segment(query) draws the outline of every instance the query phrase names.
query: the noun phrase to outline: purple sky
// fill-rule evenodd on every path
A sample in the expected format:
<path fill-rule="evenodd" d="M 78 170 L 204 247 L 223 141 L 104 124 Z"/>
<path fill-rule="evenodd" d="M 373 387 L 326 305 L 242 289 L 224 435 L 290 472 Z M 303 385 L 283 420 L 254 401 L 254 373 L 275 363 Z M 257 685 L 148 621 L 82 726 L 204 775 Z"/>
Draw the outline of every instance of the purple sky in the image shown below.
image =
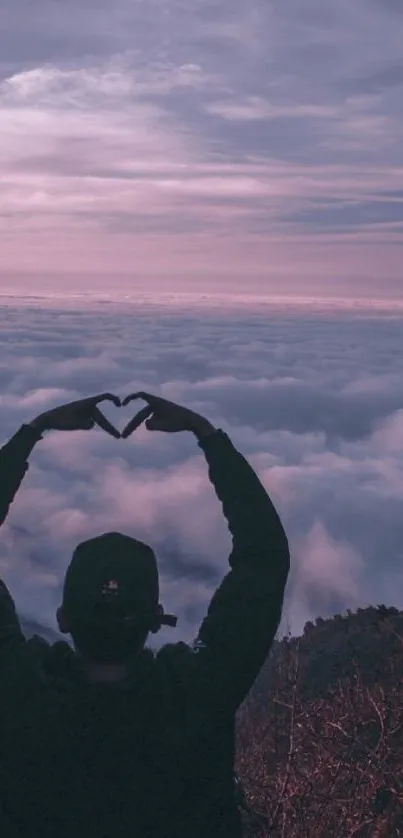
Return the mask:
<path fill-rule="evenodd" d="M 403 230 L 403 5 L 401 0 L 289 0 L 275 3 L 268 0 L 113 0 L 68 0 L 6 0 L 1 17 L 0 54 L 0 292 L 10 289 L 99 292 L 111 286 L 120 293 L 141 286 L 152 292 L 182 290 L 337 296 L 393 297 L 402 296 Z"/>

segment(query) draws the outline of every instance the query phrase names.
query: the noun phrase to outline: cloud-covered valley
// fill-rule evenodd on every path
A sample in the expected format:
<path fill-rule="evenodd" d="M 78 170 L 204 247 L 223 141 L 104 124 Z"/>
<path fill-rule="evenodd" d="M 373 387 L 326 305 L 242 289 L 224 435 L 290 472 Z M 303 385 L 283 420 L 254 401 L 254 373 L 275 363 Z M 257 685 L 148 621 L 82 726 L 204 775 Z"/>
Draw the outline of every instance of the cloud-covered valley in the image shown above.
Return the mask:
<path fill-rule="evenodd" d="M 108 305 L 48 307 L 20 306 L 11 301 L 1 307 L 0 444 L 4 444 L 22 424 L 52 406 L 107 390 L 121 396 L 143 388 L 192 407 L 224 430 L 257 471 L 282 517 L 290 542 L 292 562 L 282 629 L 299 633 L 307 619 L 381 602 L 403 607 L 403 385 L 401 351 L 402 317 L 400 313 L 353 309 L 344 311 L 295 305 L 232 309 L 217 306 Z M 143 427 L 127 441 L 111 439 L 101 431 L 48 434 L 33 451 L 28 472 L 0 535 L 0 572 L 14 594 L 20 615 L 53 629 L 65 569 L 77 542 L 106 531 L 117 530 L 149 542 L 158 555 L 161 579 L 161 600 L 167 610 L 179 616 L 178 629 L 164 629 L 153 640 L 157 645 L 175 639 L 192 640 L 214 590 L 227 570 L 231 542 L 221 506 L 208 479 L 206 461 L 193 436 L 150 433 Z M 130 417 L 132 405 L 119 411 L 105 402 L 104 413 L 121 429 Z"/>

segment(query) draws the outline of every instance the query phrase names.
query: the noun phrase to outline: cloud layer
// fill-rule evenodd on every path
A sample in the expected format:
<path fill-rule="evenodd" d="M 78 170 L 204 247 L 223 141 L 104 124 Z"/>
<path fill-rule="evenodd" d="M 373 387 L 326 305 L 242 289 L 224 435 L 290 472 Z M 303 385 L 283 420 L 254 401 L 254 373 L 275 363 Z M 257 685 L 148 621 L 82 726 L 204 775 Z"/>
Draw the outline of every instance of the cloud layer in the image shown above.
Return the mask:
<path fill-rule="evenodd" d="M 346 276 L 365 292 L 367 281 L 377 283 L 378 295 L 387 294 L 401 275 L 403 212 L 402 102 L 403 62 L 401 54 L 403 19 L 398 2 L 332 0 L 324 6 L 319 0 L 281 4 L 263 0 L 186 3 L 182 0 L 98 3 L 96 11 L 89 0 L 71 2 L 66 8 L 49 0 L 38 0 L 34 7 L 26 0 L 8 1 L 0 41 L 0 178 L 1 282 L 18 282 L 18 273 L 28 270 L 37 285 L 44 269 L 62 274 L 53 281 L 66 289 L 67 272 L 103 272 L 161 288 L 163 272 L 181 286 L 203 285 L 212 270 L 226 288 L 249 281 L 277 293 L 286 279 L 292 291 L 334 287 Z"/>
<path fill-rule="evenodd" d="M 301 631 L 307 619 L 381 602 L 402 607 L 403 383 L 401 365 L 402 314 L 356 309 L 345 311 L 289 306 L 229 309 L 216 306 L 157 306 L 146 302 L 136 306 L 106 304 L 89 307 L 1 307 L 0 434 L 2 445 L 21 425 L 47 408 L 86 395 L 109 391 L 121 396 L 138 389 L 148 389 L 194 408 L 228 433 L 237 448 L 249 459 L 274 501 L 285 524 L 292 551 L 292 566 L 282 630 L 289 620 L 294 633 Z M 221 507 L 209 482 L 204 457 L 192 436 L 153 434 L 142 428 L 127 442 L 113 440 L 101 431 L 48 434 L 32 453 L 29 471 L 0 535 L 0 572 L 14 593 L 20 613 L 53 629 L 65 569 L 78 541 L 116 529 L 147 541 L 157 552 L 161 576 L 161 599 L 166 609 L 180 617 L 175 639 L 192 640 L 205 613 L 212 593 L 227 570 L 231 542 Z M 131 405 L 119 412 L 106 402 L 105 413 L 122 428 L 131 414 Z M 173 639 L 172 629 L 164 629 L 155 639 L 157 645 Z"/>

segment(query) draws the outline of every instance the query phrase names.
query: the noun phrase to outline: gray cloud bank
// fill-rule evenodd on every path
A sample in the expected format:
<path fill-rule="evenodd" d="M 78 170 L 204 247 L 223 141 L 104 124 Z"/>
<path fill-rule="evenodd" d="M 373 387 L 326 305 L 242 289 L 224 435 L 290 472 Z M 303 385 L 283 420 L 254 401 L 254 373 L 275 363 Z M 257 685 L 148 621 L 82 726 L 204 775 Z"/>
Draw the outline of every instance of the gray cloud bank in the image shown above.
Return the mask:
<path fill-rule="evenodd" d="M 401 351 L 402 315 L 367 311 L 310 310 L 293 306 L 237 309 L 100 305 L 78 309 L 19 308 L 10 304 L 1 307 L 0 438 L 3 444 L 21 425 L 48 407 L 86 395 L 109 390 L 121 396 L 138 389 L 148 389 L 193 407 L 225 430 L 256 469 L 282 516 L 291 544 L 292 566 L 284 618 L 298 634 L 306 619 L 380 601 L 402 607 L 403 394 Z M 149 542 L 157 552 L 161 575 L 161 598 L 166 608 L 180 616 L 175 638 L 192 640 L 212 594 L 227 569 L 230 539 L 221 507 L 209 483 L 204 456 L 190 435 L 151 434 L 144 428 L 127 442 L 115 441 L 101 431 L 48 434 L 30 457 L 30 469 L 0 537 L 0 572 L 13 591 L 20 614 L 53 630 L 64 571 L 77 542 L 108 530 L 120 530 Z M 130 406 L 119 412 L 108 404 L 104 412 L 121 427 L 131 414 Z M 157 645 L 173 639 L 172 630 L 164 629 L 156 638 Z"/>

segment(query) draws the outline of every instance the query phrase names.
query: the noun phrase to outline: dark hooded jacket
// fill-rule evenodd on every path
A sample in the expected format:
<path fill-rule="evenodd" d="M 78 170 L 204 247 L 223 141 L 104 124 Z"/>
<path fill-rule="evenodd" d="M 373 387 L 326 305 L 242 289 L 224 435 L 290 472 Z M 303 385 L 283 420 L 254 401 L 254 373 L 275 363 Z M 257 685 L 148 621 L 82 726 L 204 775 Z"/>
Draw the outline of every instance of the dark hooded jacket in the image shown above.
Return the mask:
<path fill-rule="evenodd" d="M 290 563 L 287 539 L 276 511 L 254 471 L 223 431 L 219 430 L 198 442 L 207 460 L 210 479 L 221 502 L 233 541 L 229 561 L 230 569 L 213 596 L 195 642 L 189 645 L 182 642 L 165 645 L 156 653 L 146 648 L 132 660 L 129 678 L 110 684 L 88 683 L 77 655 L 66 642 L 50 645 L 38 635 L 27 641 L 22 632 L 12 597 L 4 583 L 0 583 L 0 835 L 5 838 L 182 838 L 240 838 L 241 820 L 234 789 L 235 713 L 251 688 L 267 656 L 280 621 Z M 4 520 L 28 467 L 27 459 L 41 434 L 25 424 L 0 451 L 0 524 Z"/>

